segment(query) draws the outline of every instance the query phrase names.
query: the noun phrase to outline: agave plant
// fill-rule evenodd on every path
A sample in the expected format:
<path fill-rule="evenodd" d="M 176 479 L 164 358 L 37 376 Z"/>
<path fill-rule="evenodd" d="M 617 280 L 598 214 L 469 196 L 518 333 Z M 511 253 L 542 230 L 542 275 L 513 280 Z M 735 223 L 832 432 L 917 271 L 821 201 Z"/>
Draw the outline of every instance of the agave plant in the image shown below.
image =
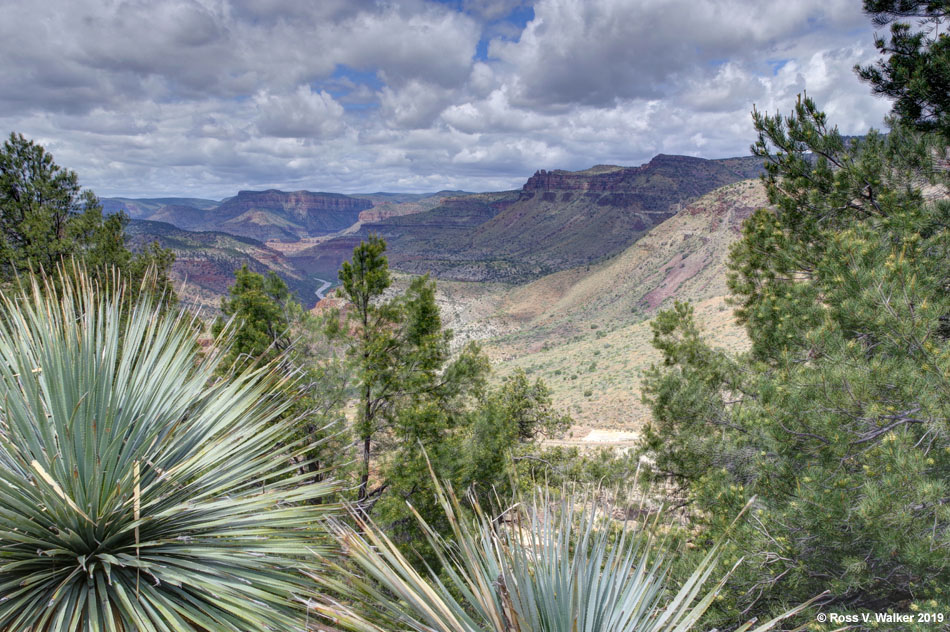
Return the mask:
<path fill-rule="evenodd" d="M 367 632 L 382 632 L 393 627 L 429 632 L 683 632 L 694 628 L 732 571 L 725 572 L 711 588 L 703 589 L 717 566 L 721 542 L 711 548 L 686 582 L 671 596 L 667 589 L 669 561 L 654 538 L 659 514 L 655 513 L 651 524 L 615 523 L 606 518 L 590 495 L 577 498 L 572 490 L 564 490 L 558 502 L 541 493 L 519 502 L 500 520 L 490 518 L 475 502 L 475 519 L 464 521 L 459 501 L 450 489 L 437 485 L 439 498 L 454 533 L 452 544 L 442 539 L 416 514 L 443 566 L 442 573 L 419 573 L 381 529 L 369 522 L 359 522 L 357 530 L 339 523 L 333 528 L 355 568 L 338 565 L 336 576 L 345 576 L 342 582 L 325 575 L 320 581 L 346 601 L 314 600 L 310 607 L 337 625 Z M 809 605 L 805 604 L 755 629 L 760 632 Z M 737 632 L 748 630 L 753 622 L 737 627 Z"/>
<path fill-rule="evenodd" d="M 185 316 L 163 316 L 146 298 L 126 309 L 120 296 L 105 297 L 83 276 L 59 290 L 35 281 L 17 294 L 0 298 L 0 631 L 300 630 L 306 613 L 296 597 L 312 589 L 312 583 L 299 571 L 313 555 L 315 533 L 329 506 L 309 502 L 330 492 L 331 483 L 310 484 L 289 464 L 309 447 L 293 441 L 290 427 L 278 417 L 286 404 L 271 396 L 275 380 L 287 378 L 266 367 L 229 381 L 213 379 L 217 360 L 200 355 Z"/>

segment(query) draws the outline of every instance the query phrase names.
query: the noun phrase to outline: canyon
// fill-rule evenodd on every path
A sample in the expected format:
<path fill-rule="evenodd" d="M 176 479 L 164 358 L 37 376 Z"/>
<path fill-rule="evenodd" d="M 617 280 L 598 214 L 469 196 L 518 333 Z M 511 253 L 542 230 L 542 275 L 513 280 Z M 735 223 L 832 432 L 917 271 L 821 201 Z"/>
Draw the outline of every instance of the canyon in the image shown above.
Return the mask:
<path fill-rule="evenodd" d="M 183 299 L 209 317 L 215 315 L 237 267 L 246 263 L 254 272 L 277 272 L 307 308 L 330 295 L 339 266 L 363 238 L 376 233 L 387 241 L 387 255 L 398 284 L 406 284 L 412 274 L 432 274 L 438 281 L 438 299 L 446 324 L 455 331 L 457 344 L 477 339 L 497 366 L 496 380 L 519 369 L 548 383 L 556 405 L 577 421 L 564 445 L 628 445 L 648 416 L 639 396 L 639 374 L 659 358 L 650 345 L 650 317 L 676 300 L 691 300 L 709 327 L 708 336 L 717 345 L 737 351 L 746 347 L 744 333 L 735 324 L 726 301 L 726 257 L 744 219 L 756 208 L 766 205 L 761 161 L 750 157 L 715 160 L 661 155 L 639 167 L 597 166 L 581 171 L 537 171 L 517 190 L 484 193 L 384 194 L 350 195 L 306 192 L 246 191 L 223 201 L 106 199 L 103 206 L 133 215 L 127 231 L 133 247 L 154 241 L 176 252 L 172 273 Z"/>

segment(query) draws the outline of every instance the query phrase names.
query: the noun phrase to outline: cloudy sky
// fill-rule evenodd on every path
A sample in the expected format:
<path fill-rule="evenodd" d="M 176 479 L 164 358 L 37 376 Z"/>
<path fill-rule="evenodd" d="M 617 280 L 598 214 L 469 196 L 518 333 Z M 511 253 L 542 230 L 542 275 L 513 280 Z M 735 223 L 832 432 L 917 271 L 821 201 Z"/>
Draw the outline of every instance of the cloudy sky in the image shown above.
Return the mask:
<path fill-rule="evenodd" d="M 60 164 L 78 172 L 81 182 L 103 196 L 182 195 L 221 198 L 242 189 L 276 188 L 353 192 L 388 191 L 495 190 L 519 187 L 536 169 L 581 169 L 597 164 L 641 165 L 658 152 L 717 157 L 746 155 L 752 139 L 750 108 L 787 111 L 805 88 L 846 134 L 881 126 L 889 106 L 852 75 L 853 64 L 874 61 L 873 28 L 857 0 L 463 0 L 440 2 L 413 0 L 0 0 L 0 132 L 18 131 L 44 145 Z"/>

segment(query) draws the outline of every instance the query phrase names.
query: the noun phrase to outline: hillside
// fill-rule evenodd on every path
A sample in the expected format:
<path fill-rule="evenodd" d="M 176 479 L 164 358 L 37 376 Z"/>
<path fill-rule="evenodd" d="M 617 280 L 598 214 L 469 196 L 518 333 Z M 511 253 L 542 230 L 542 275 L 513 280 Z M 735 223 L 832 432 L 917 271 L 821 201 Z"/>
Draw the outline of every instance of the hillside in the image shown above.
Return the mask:
<path fill-rule="evenodd" d="M 306 238 L 335 233 L 350 227 L 359 220 L 360 213 L 373 207 L 375 201 L 334 193 L 315 193 L 307 191 L 286 192 L 275 190 L 260 191 L 241 191 L 235 196 L 219 202 L 188 198 L 129 199 L 123 198 L 107 198 L 102 200 L 105 211 L 125 210 L 132 218 L 169 223 L 181 229 L 193 231 L 218 231 L 262 241 L 271 240 L 293 242 Z M 387 204 L 400 204 L 393 201 Z"/>
<path fill-rule="evenodd" d="M 255 240 L 214 231 L 194 232 L 180 229 L 168 223 L 133 219 L 125 231 L 131 248 L 139 248 L 154 241 L 174 252 L 175 258 L 171 273 L 180 297 L 187 303 L 194 304 L 212 314 L 220 307 L 220 300 L 234 280 L 234 271 L 244 264 L 257 273 L 277 272 L 305 304 L 315 301 L 314 292 L 321 283 L 302 274 L 280 253 Z"/>
<path fill-rule="evenodd" d="M 446 199 L 461 196 L 473 195 L 462 191 L 441 191 L 434 194 L 425 194 L 414 196 L 410 199 L 406 196 L 395 194 L 374 194 L 364 198 L 373 201 L 375 205 L 371 209 L 360 212 L 359 219 L 360 224 L 377 222 L 394 217 L 400 217 L 428 211 L 442 204 Z M 353 196 L 362 198 L 365 196 Z"/>
<path fill-rule="evenodd" d="M 514 288 L 508 293 L 502 309 L 509 317 L 527 325 L 539 336 L 574 334 L 578 325 L 595 323 L 603 327 L 610 327 L 649 315 L 659 308 L 669 306 L 673 299 L 703 300 L 728 293 L 725 282 L 725 264 L 730 245 L 738 238 L 741 224 L 755 209 L 768 204 L 763 185 L 757 180 L 746 180 L 717 189 L 684 207 L 677 214 L 655 227 L 625 251 L 599 265 L 563 271 Z"/>
<path fill-rule="evenodd" d="M 381 234 L 387 241 L 387 254 L 391 267 L 415 273 L 410 263 L 412 259 L 393 246 L 402 237 L 401 244 L 412 242 L 419 252 L 428 253 L 427 263 L 442 255 L 444 244 L 438 236 L 453 231 L 464 233 L 479 225 L 497 213 L 507 200 L 514 199 L 513 193 L 502 193 L 468 194 L 461 197 L 431 197 L 420 202 L 401 203 L 398 207 L 383 205 L 361 213 L 361 218 L 373 218 L 376 213 L 396 210 L 397 214 L 380 223 L 370 221 L 329 239 L 314 239 L 305 248 L 288 250 L 288 255 L 299 269 L 309 274 L 335 280 L 339 265 L 350 256 L 355 246 L 372 233 Z M 440 275 L 441 269 L 431 266 L 422 271 Z M 433 238 L 429 238 L 428 231 L 442 231 Z M 427 203 L 436 207 L 423 211 Z M 384 225 L 386 230 L 379 230 Z"/>
<path fill-rule="evenodd" d="M 233 278 L 233 271 L 245 260 L 254 271 L 274 270 L 284 278 L 306 306 L 317 301 L 313 291 L 323 283 L 316 279 L 335 281 L 340 263 L 350 256 L 360 238 L 352 236 L 364 221 L 377 221 L 382 218 L 401 217 L 428 210 L 442 203 L 446 198 L 463 192 L 443 192 L 432 194 L 401 194 L 377 193 L 359 197 L 328 193 L 265 191 L 242 191 L 238 195 L 220 202 L 187 198 L 142 199 L 108 198 L 103 203 L 114 211 L 120 209 L 148 219 L 134 220 L 128 231 L 133 247 L 154 240 L 176 252 L 177 259 L 173 272 L 177 281 L 190 281 L 183 295 L 196 298 L 201 305 L 216 307 Z M 331 245 L 313 249 L 315 245 L 323 244 L 332 236 L 340 236 Z"/>
<path fill-rule="evenodd" d="M 360 212 L 374 206 L 371 201 L 334 193 L 315 193 L 307 191 L 288 192 L 268 190 L 264 191 L 240 191 L 236 196 L 223 201 L 215 213 L 216 229 L 233 234 L 249 237 L 263 241 L 273 239 L 284 241 L 295 241 L 302 238 L 333 233 L 345 229 L 357 221 Z"/>
<path fill-rule="evenodd" d="M 483 345 L 496 362 L 501 377 L 520 367 L 533 376 L 543 378 L 552 390 L 555 402 L 573 415 L 578 423 L 573 432 L 579 439 L 596 429 L 595 437 L 631 437 L 649 414 L 640 400 L 640 373 L 660 358 L 651 345 L 650 316 L 676 299 L 693 301 L 711 339 L 719 346 L 741 350 L 746 344 L 744 333 L 732 320 L 732 308 L 726 304 L 725 263 L 730 245 L 738 238 L 741 222 L 756 208 L 767 205 L 764 189 L 759 180 L 747 180 L 720 188 L 685 206 L 680 212 L 652 229 L 631 247 L 602 263 L 563 271 L 517 286 L 439 281 L 440 302 L 447 319 L 462 339 L 485 339 Z"/>
<path fill-rule="evenodd" d="M 517 191 L 452 198 L 428 212 L 364 224 L 361 235 L 376 232 L 388 240 L 392 266 L 410 273 L 432 272 L 441 278 L 469 281 L 501 281 L 519 283 L 562 270 L 596 263 L 623 251 L 652 228 L 675 214 L 685 203 L 719 187 L 756 176 L 761 171 L 761 163 L 753 158 L 717 160 L 660 155 L 641 167 L 600 166 L 580 172 L 538 171 Z"/>
<path fill-rule="evenodd" d="M 221 203 L 218 201 L 199 198 L 183 198 L 174 197 L 170 198 L 101 198 L 100 203 L 107 214 L 124 211 L 133 219 L 152 219 L 152 215 L 161 208 L 169 206 L 188 207 L 199 210 L 210 210 L 215 208 Z"/>
<path fill-rule="evenodd" d="M 575 433 L 582 437 L 594 428 L 599 432 L 635 432 L 647 414 L 639 399 L 639 373 L 658 358 L 650 345 L 649 317 L 676 299 L 693 299 L 716 344 L 740 349 L 745 343 L 743 332 L 732 323 L 731 310 L 725 303 L 725 261 L 730 244 L 738 237 L 740 223 L 756 208 L 768 203 L 759 180 L 736 181 L 683 204 L 669 200 L 697 191 L 718 179 L 759 168 L 748 161 L 664 161 L 662 156 L 631 175 L 628 168 L 600 166 L 581 172 L 538 173 L 519 191 L 456 196 L 450 192 L 409 200 L 382 202 L 357 214 L 357 224 L 337 233 L 293 241 L 263 242 L 218 231 L 193 232 L 160 222 L 133 221 L 128 232 L 135 245 L 156 239 L 177 254 L 172 276 L 184 286 L 183 297 L 215 310 L 233 279 L 233 271 L 245 261 L 256 272 L 277 271 L 307 306 L 313 304 L 320 279 L 335 280 L 339 264 L 348 258 L 367 230 L 386 225 L 390 242 L 389 258 L 395 269 L 412 272 L 430 270 L 439 274 L 439 302 L 448 325 L 456 330 L 458 342 L 479 339 L 497 363 L 500 377 L 520 367 L 546 380 L 559 404 L 579 421 Z M 632 236 L 639 240 L 602 260 L 541 275 L 542 266 L 532 268 L 539 276 L 522 283 L 511 283 L 513 263 L 504 259 L 454 260 L 444 243 L 473 243 L 513 209 L 528 211 L 550 205 L 542 199 L 550 190 L 602 197 L 621 195 L 615 181 L 640 177 L 655 181 L 679 170 L 706 175 L 697 182 L 685 178 L 669 192 L 643 185 L 636 198 L 640 216 L 670 203 L 658 224 Z M 153 211 L 153 216 L 174 215 L 178 222 L 200 222 L 206 210 L 168 204 Z M 503 278 L 509 282 L 460 281 L 456 278 Z M 513 232 L 516 241 L 527 243 L 537 235 Z M 375 222 L 387 212 L 401 213 Z M 564 243 L 565 255 L 575 242 Z"/>
<path fill-rule="evenodd" d="M 161 207 L 147 216 L 147 221 L 165 222 L 173 225 L 180 229 L 197 231 L 206 230 L 208 226 L 213 224 L 213 209 L 201 209 L 193 206 L 182 204 L 170 204 Z"/>
<path fill-rule="evenodd" d="M 717 160 L 661 155 L 639 167 L 600 165 L 581 171 L 538 171 L 519 190 L 476 194 L 448 191 L 431 194 L 350 194 L 269 191 L 243 191 L 221 202 L 183 198 L 130 199 L 114 198 L 108 201 L 157 223 L 147 230 L 140 226 L 129 233 L 149 233 L 180 254 L 175 273 L 202 288 L 202 303 L 216 304 L 245 253 L 252 266 L 279 271 L 296 290 L 306 306 L 314 303 L 313 289 L 325 280 L 335 281 L 339 266 L 366 235 L 377 232 L 387 240 L 390 266 L 408 274 L 432 273 L 443 281 L 474 281 L 517 286 L 504 301 L 505 322 L 532 329 L 536 336 L 574 334 L 575 322 L 587 322 L 589 314 L 598 314 L 598 322 L 624 322 L 633 314 L 640 318 L 676 292 L 681 282 L 690 287 L 705 282 L 705 274 L 693 274 L 706 268 L 720 244 L 708 242 L 700 226 L 679 245 L 645 242 L 640 252 L 665 253 L 664 261 L 636 261 L 632 269 L 614 269 L 615 262 L 637 260 L 625 251 L 708 191 L 759 173 L 762 164 L 752 157 Z M 602 288 L 600 278 L 622 281 L 615 289 Z"/>

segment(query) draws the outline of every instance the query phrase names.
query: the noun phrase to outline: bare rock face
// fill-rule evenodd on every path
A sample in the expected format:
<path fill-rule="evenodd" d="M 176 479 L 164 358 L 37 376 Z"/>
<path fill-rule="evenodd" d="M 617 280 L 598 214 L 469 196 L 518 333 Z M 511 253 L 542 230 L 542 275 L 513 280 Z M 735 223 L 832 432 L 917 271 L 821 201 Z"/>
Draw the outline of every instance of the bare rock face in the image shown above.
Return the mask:
<path fill-rule="evenodd" d="M 448 199 L 430 211 L 409 216 L 384 219 L 363 228 L 383 235 L 389 244 L 391 265 L 407 272 L 432 274 L 456 280 L 522 282 L 560 270 L 592 264 L 622 252 L 649 230 L 677 213 L 685 204 L 717 188 L 758 175 L 763 170 L 761 161 L 753 157 L 718 160 L 661 155 L 639 167 L 598 166 L 579 172 L 537 170 L 518 191 Z"/>
<path fill-rule="evenodd" d="M 644 165 L 637 167 L 598 166 L 578 172 L 538 170 L 522 187 L 522 199 L 530 199 L 539 194 L 548 196 L 544 201 L 554 201 L 557 197 L 550 197 L 550 193 L 561 193 L 560 201 L 572 200 L 574 192 L 582 192 L 593 202 L 601 205 L 627 207 L 635 204 L 645 209 L 654 210 L 668 207 L 671 202 L 698 196 L 721 186 L 758 175 L 761 171 L 761 162 L 754 158 L 744 158 L 713 160 L 684 156 L 675 156 L 660 154 Z"/>
<path fill-rule="evenodd" d="M 261 240 L 295 241 L 302 238 L 329 234 L 345 229 L 358 221 L 360 212 L 373 207 L 372 201 L 331 193 L 315 193 L 307 191 L 286 192 L 275 190 L 261 191 L 240 191 L 237 196 L 224 201 L 213 213 L 216 229 Z"/>

